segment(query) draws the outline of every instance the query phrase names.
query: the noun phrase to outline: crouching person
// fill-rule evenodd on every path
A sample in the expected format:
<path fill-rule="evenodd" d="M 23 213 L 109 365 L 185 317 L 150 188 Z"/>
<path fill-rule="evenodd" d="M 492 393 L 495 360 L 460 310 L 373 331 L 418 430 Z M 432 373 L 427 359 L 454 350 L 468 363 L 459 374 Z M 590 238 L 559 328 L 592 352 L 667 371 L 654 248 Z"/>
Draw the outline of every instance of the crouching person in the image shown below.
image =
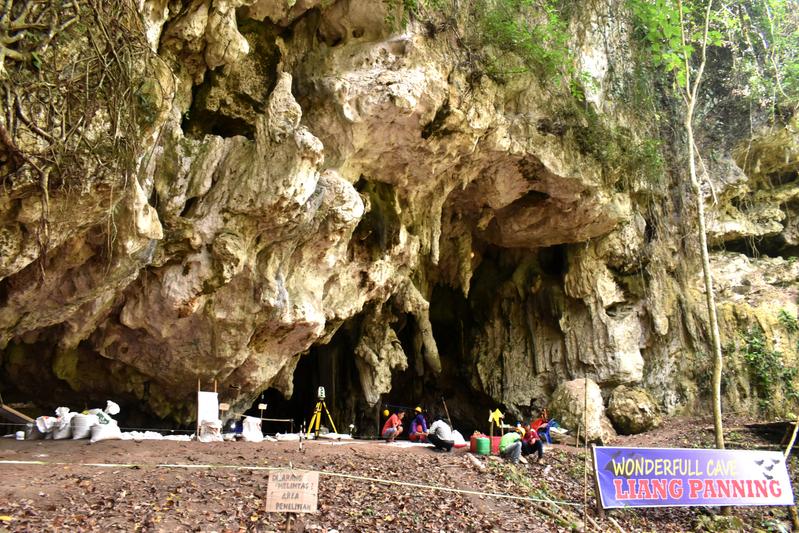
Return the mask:
<path fill-rule="evenodd" d="M 454 442 L 452 438 L 452 432 L 450 426 L 442 419 L 441 415 L 437 415 L 433 423 L 428 430 L 427 437 L 428 441 L 434 445 L 436 450 L 448 452 L 452 449 Z"/>
<path fill-rule="evenodd" d="M 521 455 L 522 445 L 521 437 L 524 435 L 524 429 L 518 426 L 515 431 L 508 432 L 500 439 L 499 449 L 500 455 L 513 464 L 517 464 Z"/>
<path fill-rule="evenodd" d="M 523 456 L 534 454 L 537 454 L 536 462 L 540 462 L 542 459 L 544 451 L 543 442 L 536 431 L 527 426 L 524 430 L 524 434 L 522 438 L 522 447 L 521 452 Z"/>
<path fill-rule="evenodd" d="M 386 439 L 387 442 L 392 442 L 402 433 L 403 429 L 401 423 L 405 413 L 402 410 L 391 415 L 383 426 L 381 433 L 382 438 Z"/>

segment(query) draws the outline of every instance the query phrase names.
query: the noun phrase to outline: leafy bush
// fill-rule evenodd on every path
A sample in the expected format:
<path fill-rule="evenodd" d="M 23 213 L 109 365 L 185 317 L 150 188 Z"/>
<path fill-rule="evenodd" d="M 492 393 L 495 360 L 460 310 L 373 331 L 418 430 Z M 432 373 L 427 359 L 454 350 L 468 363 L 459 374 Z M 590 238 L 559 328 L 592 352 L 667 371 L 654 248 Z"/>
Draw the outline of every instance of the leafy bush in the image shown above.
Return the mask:
<path fill-rule="evenodd" d="M 771 403 L 777 392 L 781 391 L 785 398 L 794 402 L 799 401 L 799 393 L 794 384 L 798 369 L 785 365 L 782 353 L 769 347 L 765 338 L 764 332 L 758 327 L 754 327 L 743 335 L 744 346 L 742 354 L 749 368 L 752 384 L 757 394 L 761 411 L 766 412 L 773 411 Z"/>
<path fill-rule="evenodd" d="M 795 316 L 789 312 L 784 309 L 780 309 L 778 313 L 778 320 L 789 333 L 794 333 L 799 331 L 799 322 Z"/>

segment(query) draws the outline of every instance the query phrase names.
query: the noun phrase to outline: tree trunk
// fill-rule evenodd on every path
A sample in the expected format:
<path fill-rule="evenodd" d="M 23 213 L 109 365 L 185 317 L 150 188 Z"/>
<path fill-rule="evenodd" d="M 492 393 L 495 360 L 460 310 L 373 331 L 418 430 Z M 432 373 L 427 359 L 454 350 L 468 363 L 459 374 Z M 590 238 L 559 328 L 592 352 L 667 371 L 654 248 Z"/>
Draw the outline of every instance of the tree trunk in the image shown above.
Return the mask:
<path fill-rule="evenodd" d="M 692 188 L 696 198 L 698 223 L 699 227 L 700 249 L 704 279 L 707 306 L 711 339 L 714 353 L 714 360 L 712 386 L 715 443 L 717 448 L 724 449 L 724 441 L 721 404 L 721 381 L 723 365 L 723 360 L 713 286 L 707 244 L 704 203 L 696 170 L 693 128 L 692 123 L 695 101 L 689 97 L 687 107 L 685 126 L 688 139 L 689 159 L 689 169 Z"/>

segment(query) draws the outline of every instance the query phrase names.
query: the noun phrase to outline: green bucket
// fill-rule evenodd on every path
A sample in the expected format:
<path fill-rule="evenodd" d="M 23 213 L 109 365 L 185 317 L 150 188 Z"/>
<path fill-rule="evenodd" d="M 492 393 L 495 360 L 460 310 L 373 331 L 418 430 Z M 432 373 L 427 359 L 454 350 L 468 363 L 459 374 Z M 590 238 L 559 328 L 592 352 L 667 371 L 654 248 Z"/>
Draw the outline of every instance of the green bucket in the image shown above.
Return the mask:
<path fill-rule="evenodd" d="M 490 439 L 486 437 L 481 437 L 476 439 L 476 453 L 479 455 L 490 455 Z"/>

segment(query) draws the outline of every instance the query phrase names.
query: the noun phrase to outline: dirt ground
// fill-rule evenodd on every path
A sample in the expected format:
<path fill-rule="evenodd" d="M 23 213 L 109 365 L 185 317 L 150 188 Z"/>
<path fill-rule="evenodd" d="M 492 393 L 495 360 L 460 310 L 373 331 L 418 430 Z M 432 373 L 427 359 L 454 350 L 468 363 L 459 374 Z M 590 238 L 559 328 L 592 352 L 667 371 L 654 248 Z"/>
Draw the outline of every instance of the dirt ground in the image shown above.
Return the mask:
<path fill-rule="evenodd" d="M 301 452 L 297 443 L 210 443 L 158 441 L 108 441 L 92 444 L 82 441 L 19 441 L 0 438 L 0 531 L 286 531 L 286 514 L 264 513 L 269 467 L 320 470 L 318 513 L 299 516 L 288 524 L 291 531 L 438 531 L 570 531 L 582 523 L 586 467 L 583 452 L 565 444 L 548 447 L 543 463 L 516 466 L 482 458 L 485 471 L 471 464 L 464 449 L 442 454 L 423 447 L 400 448 L 369 440 L 346 443 L 306 442 Z M 619 510 L 609 514 L 624 531 L 780 531 L 791 530 L 786 508 L 734 508 L 731 518 L 717 517 L 717 508 L 686 508 Z M 639 446 L 702 447 L 712 444 L 712 429 L 708 419 L 668 419 L 663 427 L 643 435 L 620 438 L 614 445 Z M 729 448 L 763 447 L 769 443 L 745 427 L 747 420 L 727 420 Z M 597 522 L 594 531 L 617 531 L 609 519 L 597 519 L 589 464 L 587 498 L 588 512 Z M 476 492 L 528 497 L 559 502 L 557 508 L 548 503 L 481 494 Z M 795 489 L 799 462 L 793 457 L 789 466 Z M 472 491 L 456 492 L 408 485 L 404 483 Z M 11 461 L 36 461 L 41 464 L 15 464 Z"/>

